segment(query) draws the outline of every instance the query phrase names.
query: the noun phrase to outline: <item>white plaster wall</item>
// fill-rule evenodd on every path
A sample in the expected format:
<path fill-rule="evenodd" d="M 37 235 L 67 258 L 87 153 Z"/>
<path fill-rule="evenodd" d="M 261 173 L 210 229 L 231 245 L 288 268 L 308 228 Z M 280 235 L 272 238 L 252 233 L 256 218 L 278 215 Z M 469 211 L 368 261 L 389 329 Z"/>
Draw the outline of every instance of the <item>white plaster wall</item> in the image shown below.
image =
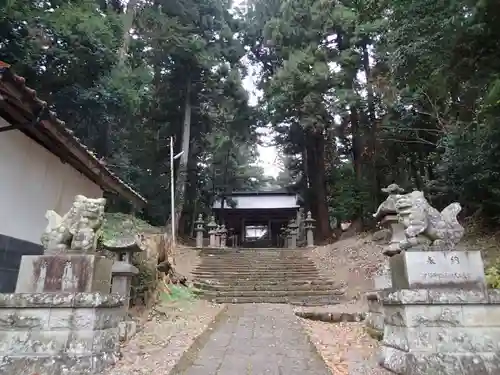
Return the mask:
<path fill-rule="evenodd" d="M 297 201 L 297 197 L 294 195 L 280 195 L 277 194 L 273 195 L 234 195 L 230 198 L 235 201 L 237 209 L 262 209 L 285 208 L 298 208 Z M 221 208 L 221 203 L 219 199 L 213 203 L 213 208 Z M 226 202 L 225 209 L 231 209 Z"/>
<path fill-rule="evenodd" d="M 75 195 L 81 194 L 93 198 L 102 197 L 102 189 L 68 164 L 64 164 L 59 158 L 17 130 L 0 133 L 0 233 L 9 236 L 35 243 L 40 243 L 40 238 L 46 226 L 45 212 L 51 208 L 60 214 L 64 214 L 69 210 Z M 5 126 L 5 120 L 0 117 L 0 127 Z"/>

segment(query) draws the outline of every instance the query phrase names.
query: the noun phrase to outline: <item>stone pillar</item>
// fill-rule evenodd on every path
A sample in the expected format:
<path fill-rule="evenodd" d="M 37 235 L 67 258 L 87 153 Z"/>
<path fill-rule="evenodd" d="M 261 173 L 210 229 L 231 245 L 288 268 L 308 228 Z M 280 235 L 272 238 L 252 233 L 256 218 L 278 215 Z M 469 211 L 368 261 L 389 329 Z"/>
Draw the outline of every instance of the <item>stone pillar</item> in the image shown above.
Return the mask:
<path fill-rule="evenodd" d="M 306 237 L 307 243 L 307 247 L 314 247 L 314 233 L 313 231 L 315 227 L 314 228 L 314 224 L 315 220 L 312 217 L 311 211 L 308 211 L 306 219 L 304 220 L 305 222 Z"/>
<path fill-rule="evenodd" d="M 298 241 L 302 241 L 304 236 L 305 224 L 304 212 L 304 208 L 301 207 L 297 212 L 296 218 L 296 222 L 298 227 L 298 233 L 297 237 Z"/>
<path fill-rule="evenodd" d="M 295 221 L 291 221 L 288 227 L 289 227 L 290 234 L 289 238 L 290 240 L 289 244 L 289 248 L 293 249 L 297 248 L 297 229 L 298 227 Z"/>
<path fill-rule="evenodd" d="M 0 362 L 1 372 L 7 374 L 38 374 L 42 375 L 67 373 L 106 374 L 106 368 L 117 361 L 119 352 L 119 325 L 124 315 L 124 298 L 116 293 L 110 293 L 113 261 L 96 253 L 97 234 L 104 217 L 105 199 L 92 199 L 78 195 L 69 213 L 61 217 L 53 211 L 48 211 L 46 217 L 49 222 L 41 241 L 45 250 L 43 255 L 22 257 L 16 290 L 14 294 L 0 294 L 0 337 L 4 338 Z"/>
<path fill-rule="evenodd" d="M 227 230 L 224 224 L 223 224 L 220 229 L 220 247 L 222 248 L 226 248 L 227 236 L 228 231 Z"/>
<path fill-rule="evenodd" d="M 213 247 L 220 248 L 221 244 L 221 226 L 217 226 L 216 230 L 215 231 L 215 246 Z"/>
<path fill-rule="evenodd" d="M 211 215 L 209 223 L 207 225 L 209 237 L 209 247 L 212 248 L 216 247 L 216 231 L 217 225 L 215 221 L 215 217 Z"/>
<path fill-rule="evenodd" d="M 202 248 L 203 246 L 203 236 L 204 230 L 203 225 L 204 227 L 203 215 L 199 214 L 198 218 L 195 222 L 195 229 L 194 229 L 196 233 L 196 248 Z"/>

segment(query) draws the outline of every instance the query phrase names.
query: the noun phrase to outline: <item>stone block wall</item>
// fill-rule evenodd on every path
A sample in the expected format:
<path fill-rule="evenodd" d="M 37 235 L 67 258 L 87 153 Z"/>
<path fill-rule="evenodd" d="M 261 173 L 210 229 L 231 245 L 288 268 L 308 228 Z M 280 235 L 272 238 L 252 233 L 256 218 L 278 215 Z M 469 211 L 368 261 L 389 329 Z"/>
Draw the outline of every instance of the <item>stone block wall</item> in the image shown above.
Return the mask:
<path fill-rule="evenodd" d="M 106 367 L 117 362 L 119 351 L 119 324 L 123 319 L 123 298 L 115 294 L 85 293 L 23 293 L 21 294 L 0 294 L 0 374 L 59 375 L 66 374 L 77 375 L 103 373 Z"/>
<path fill-rule="evenodd" d="M 397 374 L 414 375 L 468 375 L 472 374 L 491 375 L 500 374 L 500 291 L 496 290 L 486 292 L 478 290 L 403 290 L 392 292 L 383 292 L 382 300 L 385 313 L 385 326 L 382 350 L 381 365 Z"/>

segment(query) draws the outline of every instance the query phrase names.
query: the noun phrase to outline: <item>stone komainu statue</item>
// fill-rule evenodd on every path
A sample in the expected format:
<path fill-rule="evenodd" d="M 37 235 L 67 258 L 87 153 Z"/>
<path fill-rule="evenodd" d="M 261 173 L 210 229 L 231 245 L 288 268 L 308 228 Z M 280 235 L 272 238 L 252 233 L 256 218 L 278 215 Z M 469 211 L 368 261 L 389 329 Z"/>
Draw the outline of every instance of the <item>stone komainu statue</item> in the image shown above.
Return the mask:
<path fill-rule="evenodd" d="M 45 216 L 48 220 L 48 224 L 42 236 L 41 241 L 46 253 L 61 253 L 71 251 L 85 253 L 96 251 L 98 236 L 98 231 L 102 224 L 104 219 L 104 212 L 106 201 L 104 198 L 91 199 L 81 195 L 77 195 L 70 210 L 62 217 L 53 210 L 48 210 Z"/>
<path fill-rule="evenodd" d="M 399 243 L 400 250 L 405 250 L 415 246 L 422 246 L 438 250 L 452 250 L 461 239 L 464 233 L 464 229 L 458 221 L 457 216 L 461 209 L 460 203 L 452 203 L 440 212 L 429 204 L 422 191 L 416 191 L 406 194 L 401 194 L 402 190 L 397 184 L 392 184 L 387 188 L 382 191 L 389 193 L 389 197 L 380 205 L 374 216 L 376 219 L 389 214 L 397 215 L 399 222 L 405 227 L 405 239 Z"/>

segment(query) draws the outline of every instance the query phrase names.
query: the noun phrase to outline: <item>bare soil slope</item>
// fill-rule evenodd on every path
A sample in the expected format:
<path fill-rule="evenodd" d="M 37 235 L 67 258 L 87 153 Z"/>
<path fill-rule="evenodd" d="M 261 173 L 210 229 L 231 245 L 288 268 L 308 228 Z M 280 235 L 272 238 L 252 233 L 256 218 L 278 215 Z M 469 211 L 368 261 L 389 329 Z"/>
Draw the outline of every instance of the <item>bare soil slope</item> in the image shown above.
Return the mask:
<path fill-rule="evenodd" d="M 363 293 L 373 288 L 373 278 L 375 274 L 382 265 L 384 260 L 382 253 L 382 246 L 376 243 L 372 239 L 372 235 L 364 233 L 347 239 L 341 240 L 333 244 L 317 247 L 309 251 L 307 255 L 311 258 L 321 272 L 327 276 L 342 283 L 346 289 L 346 297 L 350 300 L 357 300 L 361 299 Z"/>

